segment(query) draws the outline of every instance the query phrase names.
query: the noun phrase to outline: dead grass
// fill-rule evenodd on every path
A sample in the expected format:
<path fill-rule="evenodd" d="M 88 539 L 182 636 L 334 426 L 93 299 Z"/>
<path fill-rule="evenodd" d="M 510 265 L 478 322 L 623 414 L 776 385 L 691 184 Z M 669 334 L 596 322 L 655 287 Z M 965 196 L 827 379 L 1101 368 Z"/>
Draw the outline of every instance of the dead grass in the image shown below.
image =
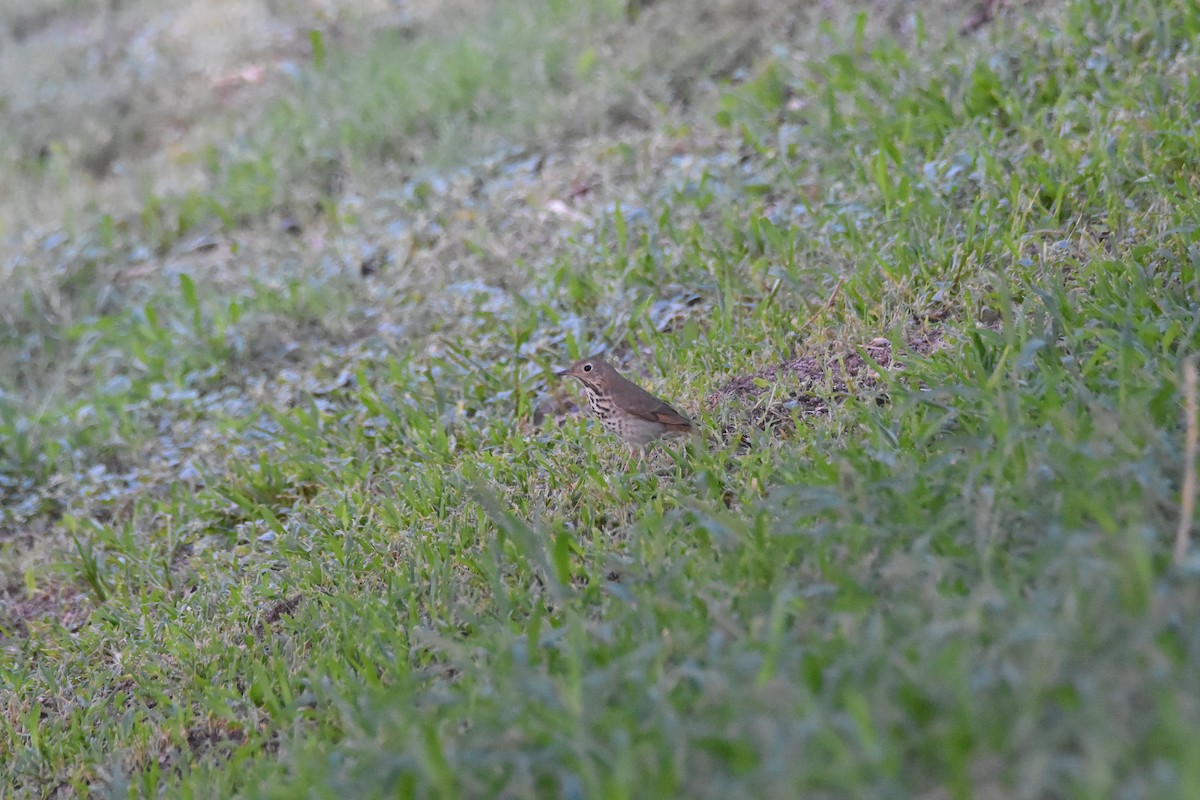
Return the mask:
<path fill-rule="evenodd" d="M 333 31 L 333 38 L 387 25 L 416 24 L 412 16 L 401 17 L 383 0 L 344 0 L 293 6 L 250 0 L 219 0 L 201 5 L 180 0 L 79 4 L 47 0 L 32 7 L 10 8 L 0 13 L 0 35 L 7 30 L 0 57 L 0 175 L 7 186 L 19 187 L 0 203 L 0 236 L 58 226 L 89 212 L 121 216 L 136 212 L 147 189 L 197 186 L 197 159 L 205 149 L 226 136 L 292 80 L 287 74 L 310 59 L 309 30 Z"/>

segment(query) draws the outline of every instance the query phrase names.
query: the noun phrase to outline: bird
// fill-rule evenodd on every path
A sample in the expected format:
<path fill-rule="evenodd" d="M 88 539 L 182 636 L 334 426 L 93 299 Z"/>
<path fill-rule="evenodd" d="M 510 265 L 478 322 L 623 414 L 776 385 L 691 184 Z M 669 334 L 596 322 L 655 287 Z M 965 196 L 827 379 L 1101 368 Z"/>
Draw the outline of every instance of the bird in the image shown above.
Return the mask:
<path fill-rule="evenodd" d="M 577 361 L 567 369 L 557 372 L 555 376 L 575 378 L 583 386 L 591 409 L 604 428 L 614 434 L 629 446 L 632 454 L 637 447 L 643 450 L 648 444 L 663 437 L 693 433 L 697 429 L 692 421 L 673 407 L 624 377 L 600 355 L 596 354 Z"/>

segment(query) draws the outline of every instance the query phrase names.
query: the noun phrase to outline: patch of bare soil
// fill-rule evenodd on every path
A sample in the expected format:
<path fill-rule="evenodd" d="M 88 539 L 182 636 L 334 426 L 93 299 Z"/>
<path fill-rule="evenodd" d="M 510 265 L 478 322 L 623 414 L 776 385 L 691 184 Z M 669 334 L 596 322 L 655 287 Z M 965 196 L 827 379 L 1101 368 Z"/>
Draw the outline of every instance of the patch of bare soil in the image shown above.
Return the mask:
<path fill-rule="evenodd" d="M 302 594 L 295 594 L 284 599 L 277 601 L 270 606 L 256 624 L 254 630 L 255 636 L 261 638 L 271 626 L 273 626 L 285 616 L 290 616 L 300 605 L 303 599 Z"/>
<path fill-rule="evenodd" d="M 22 639 L 28 635 L 30 626 L 40 621 L 56 622 L 69 630 L 78 630 L 89 620 L 92 607 L 87 595 L 78 588 L 68 584 L 43 586 L 34 595 L 27 595 L 21 588 L 0 597 L 0 646 L 12 639 Z"/>
<path fill-rule="evenodd" d="M 796 418 L 828 415 L 832 407 L 852 396 L 861 396 L 875 393 L 879 403 L 887 399 L 879 392 L 881 383 L 880 372 L 904 369 L 903 355 L 894 353 L 891 340 L 879 337 L 861 345 L 850 343 L 831 343 L 817 352 L 806 353 L 751 373 L 738 375 L 708 396 L 706 403 L 710 411 L 731 403 L 752 404 L 751 416 L 759 427 L 784 433 L 791 428 Z M 944 344 L 939 330 L 923 327 L 906 336 L 905 348 L 918 356 L 930 355 Z"/>

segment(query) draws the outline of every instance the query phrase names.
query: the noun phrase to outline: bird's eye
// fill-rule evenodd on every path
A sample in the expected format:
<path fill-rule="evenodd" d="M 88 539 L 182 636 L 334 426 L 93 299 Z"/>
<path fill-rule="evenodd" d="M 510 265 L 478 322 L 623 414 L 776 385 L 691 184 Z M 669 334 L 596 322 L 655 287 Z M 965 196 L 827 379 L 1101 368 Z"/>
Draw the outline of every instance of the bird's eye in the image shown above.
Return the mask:
<path fill-rule="evenodd" d="M 592 371 L 593 367 L 591 364 L 585 364 L 582 368 L 584 372 L 588 372 Z"/>

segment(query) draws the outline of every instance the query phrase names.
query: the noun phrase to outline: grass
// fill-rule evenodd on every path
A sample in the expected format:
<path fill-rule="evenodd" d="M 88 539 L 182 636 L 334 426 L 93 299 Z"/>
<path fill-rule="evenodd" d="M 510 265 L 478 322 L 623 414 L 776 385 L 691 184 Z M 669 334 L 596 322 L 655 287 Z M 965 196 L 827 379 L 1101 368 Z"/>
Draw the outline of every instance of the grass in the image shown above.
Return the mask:
<path fill-rule="evenodd" d="M 268 134 L 205 146 L 212 174 L 234 175 L 241 163 L 284 164 L 312 140 L 337 150 L 354 190 L 326 188 L 305 169 L 277 169 L 263 204 L 234 215 L 222 184 L 164 194 L 140 212 L 83 214 L 69 233 L 15 249 L 0 310 L 0 598 L 0 784 L 14 796 L 1149 797 L 1200 796 L 1200 635 L 1196 553 L 1172 558 L 1188 459 L 1183 375 L 1200 342 L 1191 117 L 1200 87 L 1195 4 L 1073 2 L 1005 14 L 968 38 L 954 33 L 967 7 L 927 5 L 921 18 L 895 21 L 882 8 L 822 19 L 759 3 L 753 21 L 773 34 L 734 66 L 688 54 L 686 94 L 629 68 L 654 111 L 642 121 L 542 127 L 523 111 L 545 87 L 521 78 L 521 49 L 572 41 L 627 67 L 654 26 L 681 20 L 728 44 L 747 23 L 742 4 L 711 2 L 693 19 L 665 0 L 622 22 L 615 7 L 581 18 L 553 3 L 484 40 L 475 18 L 417 29 L 410 57 L 444 77 L 475 76 L 395 152 L 384 133 L 400 124 L 372 91 L 416 92 L 429 83 L 363 85 L 395 40 L 336 41 L 262 112 Z M 627 472 L 622 448 L 573 412 L 580 398 L 550 373 L 602 344 L 641 382 L 700 420 L 707 441 L 655 448 L 647 464 Z M 462 162 L 432 170 L 424 159 L 449 141 L 464 141 Z M 578 74 L 556 88 L 561 109 L 591 95 Z M 290 227 L 294 196 L 326 198 Z M 487 157 L 501 139 L 521 143 L 522 156 Z M 370 178 L 413 171 L 394 187 Z"/>

